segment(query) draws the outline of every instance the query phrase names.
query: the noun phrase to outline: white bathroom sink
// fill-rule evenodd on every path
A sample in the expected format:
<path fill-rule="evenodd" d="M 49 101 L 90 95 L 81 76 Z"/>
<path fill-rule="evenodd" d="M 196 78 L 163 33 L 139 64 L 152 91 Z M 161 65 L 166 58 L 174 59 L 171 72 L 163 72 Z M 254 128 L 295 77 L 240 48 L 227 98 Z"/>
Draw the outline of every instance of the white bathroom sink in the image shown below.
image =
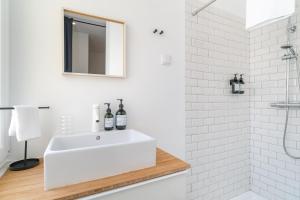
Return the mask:
<path fill-rule="evenodd" d="M 50 142 L 44 154 L 44 186 L 46 190 L 87 181 L 94 180 L 120 174 L 127 172 L 155 166 L 156 162 L 156 140 L 140 132 L 133 130 L 126 130 L 122 131 L 116 131 L 96 133 L 84 133 L 79 135 L 67 136 L 55 136 Z"/>

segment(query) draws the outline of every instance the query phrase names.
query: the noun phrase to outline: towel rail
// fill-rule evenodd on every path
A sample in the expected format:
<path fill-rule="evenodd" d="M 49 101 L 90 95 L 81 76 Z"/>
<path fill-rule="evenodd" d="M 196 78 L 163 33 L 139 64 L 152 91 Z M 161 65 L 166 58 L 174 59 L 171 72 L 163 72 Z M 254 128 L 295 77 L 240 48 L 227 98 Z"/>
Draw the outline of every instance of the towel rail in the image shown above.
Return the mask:
<path fill-rule="evenodd" d="M 27 156 L 28 142 L 26 139 L 25 143 L 24 154 L 24 158 L 25 159 L 14 162 L 9 165 L 9 169 L 12 171 L 17 171 L 29 169 L 34 167 L 38 165 L 39 163 L 39 159 L 35 158 L 32 158 L 28 159 Z M 14 107 L 0 107 L 0 110 L 14 110 Z M 50 109 L 50 107 L 48 106 L 39 106 L 38 109 Z"/>
<path fill-rule="evenodd" d="M 0 107 L 0 110 L 12 110 L 15 108 L 13 107 Z M 48 106 L 42 106 L 38 107 L 38 109 L 50 109 L 50 107 Z"/>

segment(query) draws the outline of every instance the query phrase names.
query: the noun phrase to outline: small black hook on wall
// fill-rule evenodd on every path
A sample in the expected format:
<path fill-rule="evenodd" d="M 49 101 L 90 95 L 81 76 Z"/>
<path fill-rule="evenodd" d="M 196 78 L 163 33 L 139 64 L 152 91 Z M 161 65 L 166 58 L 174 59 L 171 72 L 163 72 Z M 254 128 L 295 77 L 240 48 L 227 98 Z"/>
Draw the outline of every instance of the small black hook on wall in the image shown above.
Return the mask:
<path fill-rule="evenodd" d="M 159 35 L 163 35 L 164 33 L 164 31 L 162 30 L 159 31 L 158 29 L 154 29 L 153 33 L 155 34 L 158 33 Z"/>

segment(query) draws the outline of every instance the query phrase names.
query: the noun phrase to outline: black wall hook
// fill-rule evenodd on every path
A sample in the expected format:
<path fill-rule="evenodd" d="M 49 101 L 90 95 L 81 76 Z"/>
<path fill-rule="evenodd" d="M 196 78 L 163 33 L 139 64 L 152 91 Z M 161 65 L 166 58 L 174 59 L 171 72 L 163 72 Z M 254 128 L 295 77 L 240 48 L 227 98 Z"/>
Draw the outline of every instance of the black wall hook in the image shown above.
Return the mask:
<path fill-rule="evenodd" d="M 155 34 L 158 33 L 159 35 L 163 35 L 164 33 L 164 31 L 162 30 L 154 29 L 153 33 Z"/>

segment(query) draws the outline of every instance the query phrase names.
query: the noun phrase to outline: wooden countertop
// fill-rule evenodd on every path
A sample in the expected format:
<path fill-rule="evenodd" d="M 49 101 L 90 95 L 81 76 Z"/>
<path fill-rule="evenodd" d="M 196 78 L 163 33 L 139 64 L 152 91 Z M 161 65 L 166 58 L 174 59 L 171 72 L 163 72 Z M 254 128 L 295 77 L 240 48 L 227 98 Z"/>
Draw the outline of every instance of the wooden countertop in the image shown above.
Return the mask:
<path fill-rule="evenodd" d="M 190 165 L 167 153 L 160 149 L 157 149 L 157 163 L 155 167 L 148 168 L 123 174 L 92 181 L 77 184 L 56 189 L 48 191 L 44 191 L 43 164 L 31 169 L 23 171 L 7 171 L 1 179 L 0 177 L 0 199 L 3 200 L 54 200 L 67 200 L 74 199 L 99 193 L 122 187 L 159 177 L 167 175 L 186 170 L 186 169 L 190 168 Z"/>

